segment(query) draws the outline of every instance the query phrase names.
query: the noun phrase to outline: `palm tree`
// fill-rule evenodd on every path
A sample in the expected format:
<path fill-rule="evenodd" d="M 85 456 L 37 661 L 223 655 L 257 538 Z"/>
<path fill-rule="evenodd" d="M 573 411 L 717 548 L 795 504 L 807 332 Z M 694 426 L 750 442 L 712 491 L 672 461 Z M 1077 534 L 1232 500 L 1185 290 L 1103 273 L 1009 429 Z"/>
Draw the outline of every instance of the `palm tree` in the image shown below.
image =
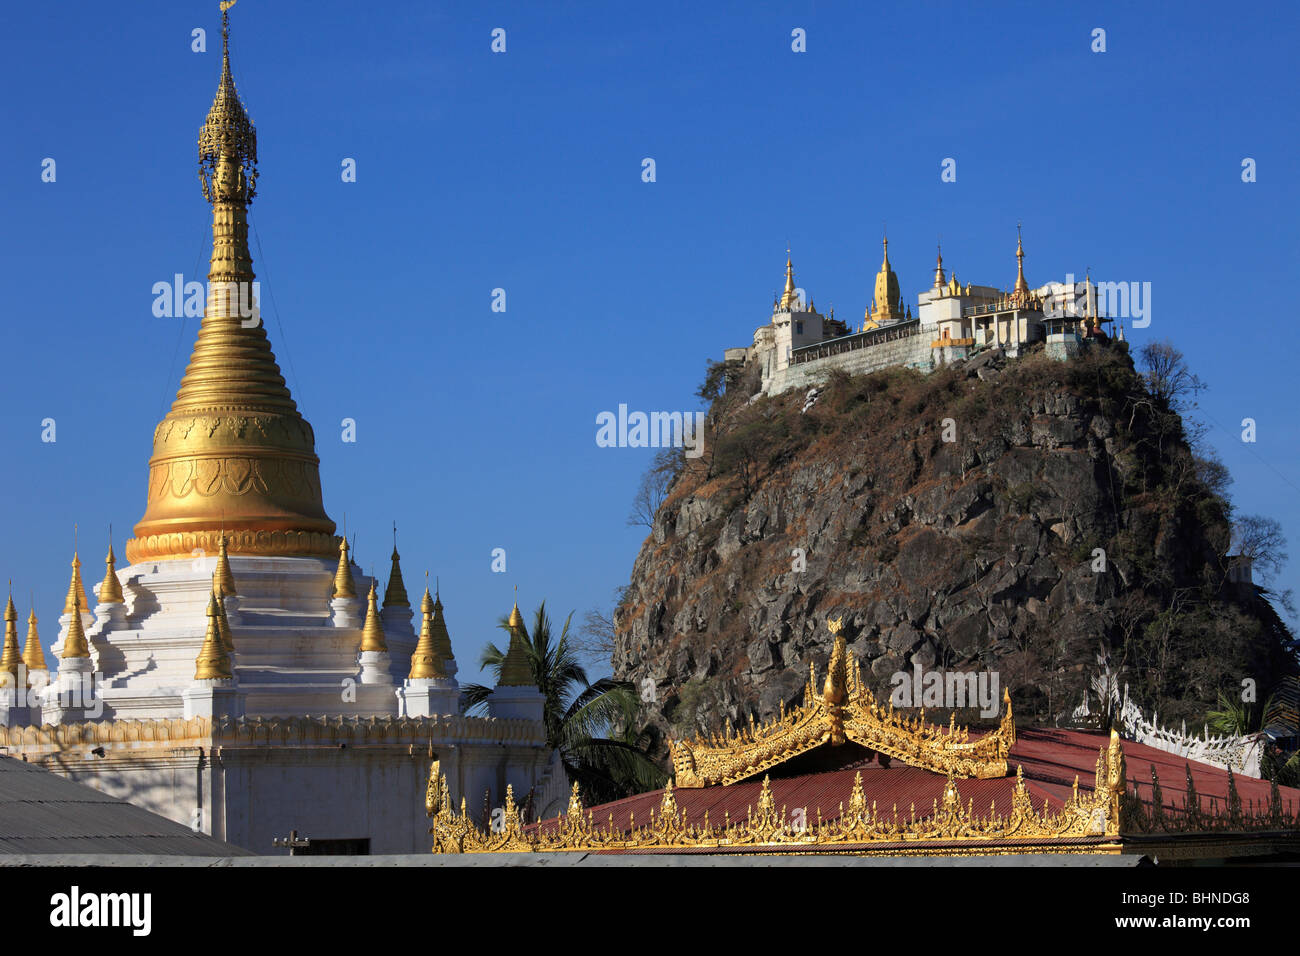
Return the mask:
<path fill-rule="evenodd" d="M 605 677 L 590 683 L 569 635 L 572 612 L 566 620 L 557 641 L 553 638 L 551 622 L 542 601 L 535 613 L 531 635 L 524 629 L 522 636 L 536 687 L 545 698 L 543 714 L 548 747 L 559 751 L 568 779 L 578 783 L 589 806 L 661 787 L 667 778 L 647 753 L 658 743 L 652 729 L 634 731 L 639 701 L 632 685 Z M 470 683 L 463 688 L 467 712 L 485 712 L 493 687 Z M 480 655 L 480 668 L 492 671 L 498 684 L 507 650 L 489 642 Z M 502 616 L 499 626 L 509 634 L 508 617 Z"/>

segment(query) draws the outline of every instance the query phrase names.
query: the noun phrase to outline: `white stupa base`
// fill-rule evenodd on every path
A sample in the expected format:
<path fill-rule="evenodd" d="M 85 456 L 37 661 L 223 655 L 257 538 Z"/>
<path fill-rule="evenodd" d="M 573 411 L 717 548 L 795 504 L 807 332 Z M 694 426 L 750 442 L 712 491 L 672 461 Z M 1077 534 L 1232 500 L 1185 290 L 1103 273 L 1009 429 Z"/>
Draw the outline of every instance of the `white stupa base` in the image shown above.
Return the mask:
<path fill-rule="evenodd" d="M 398 701 L 398 716 L 407 717 L 426 717 L 458 713 L 459 701 L 459 684 L 453 679 L 428 678 L 407 679 L 403 686 L 395 690 Z"/>
<path fill-rule="evenodd" d="M 218 679 L 216 680 L 197 680 L 182 691 L 182 697 L 185 719 L 198 717 L 217 719 L 225 717 L 236 718 L 244 715 L 243 696 L 232 681 Z"/>
<path fill-rule="evenodd" d="M 32 708 L 29 703 L 29 698 L 26 688 L 14 683 L 12 675 L 5 673 L 0 676 L 5 682 L 0 688 L 0 726 L 12 727 L 29 726 L 33 723 L 33 710 L 39 713 L 39 707 Z"/>
<path fill-rule="evenodd" d="M 385 651 L 364 651 L 359 654 L 360 673 L 359 680 L 362 685 L 383 685 L 391 687 L 393 682 L 390 666 L 390 655 Z"/>
<path fill-rule="evenodd" d="M 505 718 L 518 718 L 541 721 L 544 713 L 545 697 L 534 687 L 510 687 L 496 686 L 488 700 L 489 713 L 494 717 Z"/>
<path fill-rule="evenodd" d="M 57 674 L 41 696 L 41 718 L 44 723 L 54 725 L 97 719 L 104 714 L 104 702 L 90 658 L 70 658 L 61 660 Z"/>
<path fill-rule="evenodd" d="M 331 626 L 348 629 L 359 628 L 364 624 L 362 602 L 357 598 L 331 598 L 330 603 L 331 612 L 330 620 Z"/>

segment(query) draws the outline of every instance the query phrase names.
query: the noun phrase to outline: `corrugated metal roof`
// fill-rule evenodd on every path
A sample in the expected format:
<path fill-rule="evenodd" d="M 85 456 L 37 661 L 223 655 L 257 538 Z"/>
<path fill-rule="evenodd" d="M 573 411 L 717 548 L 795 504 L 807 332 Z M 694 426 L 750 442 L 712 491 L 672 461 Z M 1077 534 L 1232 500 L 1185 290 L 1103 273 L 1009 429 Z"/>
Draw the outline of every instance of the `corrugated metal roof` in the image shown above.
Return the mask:
<path fill-rule="evenodd" d="M 112 796 L 70 780 L 19 759 L 0 755 L 0 854 L 141 854 L 207 856 L 248 856 L 254 854 Z"/>

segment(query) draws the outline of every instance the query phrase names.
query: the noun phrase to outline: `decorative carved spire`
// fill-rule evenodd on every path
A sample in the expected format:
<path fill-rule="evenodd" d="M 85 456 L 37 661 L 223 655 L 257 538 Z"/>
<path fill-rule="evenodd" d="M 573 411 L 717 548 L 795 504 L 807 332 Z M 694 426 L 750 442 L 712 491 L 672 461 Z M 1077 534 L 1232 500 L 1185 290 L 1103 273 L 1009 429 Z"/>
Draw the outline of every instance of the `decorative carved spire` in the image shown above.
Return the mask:
<path fill-rule="evenodd" d="M 394 525 L 394 546 L 391 558 L 391 566 L 389 578 L 384 595 L 383 604 L 385 609 L 391 606 L 409 608 L 410 605 L 400 568 L 400 557 L 396 545 L 396 529 Z"/>
<path fill-rule="evenodd" d="M 517 686 L 531 686 L 534 682 L 526 646 L 527 634 L 516 600 L 507 624 L 510 635 L 508 650 L 502 663 L 498 686 L 512 687 Z"/>
<path fill-rule="evenodd" d="M 29 684 L 32 671 L 47 669 L 44 653 L 39 637 L 37 625 L 37 618 L 33 609 L 29 610 L 28 626 L 22 658 L 28 672 Z"/>
<path fill-rule="evenodd" d="M 195 680 L 229 680 L 233 677 L 229 658 L 220 633 L 220 612 L 216 593 L 211 593 L 206 613 L 208 620 L 206 634 L 196 660 Z"/>
<path fill-rule="evenodd" d="M 98 589 L 98 599 L 101 604 L 116 603 L 124 603 L 124 596 L 121 584 L 115 573 L 115 555 L 113 550 L 110 530 L 110 540 L 109 549 L 105 560 L 106 566 L 105 576 Z"/>
<path fill-rule="evenodd" d="M 64 614 L 69 614 L 73 612 L 74 604 L 78 605 L 83 611 L 89 606 L 81 574 L 81 563 L 75 550 L 72 562 L 72 573 L 68 593 L 65 601 Z"/>
<path fill-rule="evenodd" d="M 333 598 L 356 598 L 356 592 L 348 554 L 348 546 L 346 537 L 339 537 L 339 558 L 334 583 Z"/>
<path fill-rule="evenodd" d="M 324 512 L 313 430 L 300 414 L 281 373 L 256 308 L 253 266 L 248 245 L 247 208 L 255 193 L 257 177 L 256 133 L 236 90 L 229 62 L 227 13 L 223 9 L 223 63 L 217 93 L 198 140 L 199 170 L 204 195 L 213 208 L 213 239 L 205 312 L 185 374 L 171 409 L 155 431 L 146 510 L 125 550 L 128 561 L 188 556 L 194 547 L 215 550 L 218 535 L 228 529 L 238 533 L 231 545 L 237 551 L 259 554 L 331 556 L 335 525 Z"/>
<path fill-rule="evenodd" d="M 227 549 L 226 536 L 223 530 L 220 539 L 217 562 L 214 574 L 214 588 L 220 597 L 237 595 L 235 582 L 229 561 Z"/>
<path fill-rule="evenodd" d="M 387 647 L 377 604 L 377 590 L 373 580 L 368 596 L 368 605 L 360 647 L 360 652 L 387 652 Z"/>
<path fill-rule="evenodd" d="M 0 656 L 0 671 L 12 675 L 13 680 L 9 683 L 9 687 L 16 687 L 19 663 L 23 663 L 18 643 L 16 622 L 17 614 L 10 592 L 4 612 L 4 635 L 3 652 Z"/>
<path fill-rule="evenodd" d="M 82 608 L 80 596 L 74 596 L 73 608 L 70 613 L 70 620 L 68 632 L 63 644 L 62 659 L 89 658 L 90 654 L 81 619 L 81 612 Z"/>
<path fill-rule="evenodd" d="M 848 688 L 846 643 L 842 630 L 843 618 L 828 620 L 828 628 L 835 637 L 829 663 L 828 670 L 823 689 L 823 698 L 828 705 L 841 706 L 848 700 Z"/>
<path fill-rule="evenodd" d="M 417 645 L 412 655 L 409 675 L 409 679 L 421 679 L 444 678 L 448 675 L 436 647 L 433 634 L 432 609 L 424 609 L 422 613 L 422 625 Z M 426 588 L 426 599 L 428 593 Z"/>

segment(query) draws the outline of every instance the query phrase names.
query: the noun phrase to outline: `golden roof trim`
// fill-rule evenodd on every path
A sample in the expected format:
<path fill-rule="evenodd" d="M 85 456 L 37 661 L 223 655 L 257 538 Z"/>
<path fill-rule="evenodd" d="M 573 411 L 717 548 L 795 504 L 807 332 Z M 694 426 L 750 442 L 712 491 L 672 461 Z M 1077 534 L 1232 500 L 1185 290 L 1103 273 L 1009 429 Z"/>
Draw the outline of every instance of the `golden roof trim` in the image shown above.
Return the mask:
<path fill-rule="evenodd" d="M 745 820 L 710 821 L 707 812 L 701 822 L 692 824 L 678 807 L 671 783 L 664 789 L 660 805 L 641 826 L 630 814 L 626 828 L 615 825 L 612 812 L 607 821 L 597 821 L 583 806 L 576 783 L 573 788 L 567 813 L 548 826 L 526 826 L 514 801 L 513 788 L 507 787 L 503 814 L 486 833 L 472 821 L 463 798 L 458 812 L 452 809 L 446 779 L 437 760 L 431 764 L 426 795 L 426 815 L 432 819 L 433 853 L 554 852 L 743 852 L 747 850 L 905 855 L 1053 852 L 1120 852 L 1125 837 L 1163 833 L 1214 832 L 1224 833 L 1281 832 L 1289 839 L 1300 837 L 1300 811 L 1292 818 L 1283 809 L 1276 785 L 1267 812 L 1243 813 L 1230 777 L 1227 813 L 1205 814 L 1192 788 L 1181 822 L 1169 826 L 1170 814 L 1153 813 L 1166 822 L 1153 827 L 1153 815 L 1128 787 L 1123 749 L 1114 732 L 1099 750 L 1094 791 L 1080 794 L 1077 782 L 1060 810 L 1034 807 L 1019 766 L 1009 811 L 1000 814 L 993 805 L 985 815 L 975 810 L 972 799 L 963 800 L 956 775 L 949 772 L 942 796 L 918 817 L 914 804 L 904 816 L 896 805 L 887 811 L 869 803 L 857 772 L 847 807 L 840 803 L 837 816 L 823 818 L 821 807 L 799 820 L 784 807 L 777 808 L 767 775 L 763 780 L 756 807 L 749 807 Z"/>
<path fill-rule="evenodd" d="M 670 741 L 676 785 L 689 788 L 731 784 L 755 775 L 827 743 L 835 747 L 848 740 L 912 766 L 944 774 L 985 779 L 1007 776 L 1007 756 L 1016 739 L 1009 694 L 1003 693 L 1006 710 L 998 728 L 973 741 L 968 730 L 951 723 L 946 729 L 925 722 L 923 708 L 917 718 L 880 706 L 861 679 L 860 665 L 846 647 L 841 618 L 827 623 L 835 639 L 822 694 L 816 694 L 815 668 L 811 665 L 803 705 L 781 712 L 774 720 L 733 731 L 702 741 Z"/>

